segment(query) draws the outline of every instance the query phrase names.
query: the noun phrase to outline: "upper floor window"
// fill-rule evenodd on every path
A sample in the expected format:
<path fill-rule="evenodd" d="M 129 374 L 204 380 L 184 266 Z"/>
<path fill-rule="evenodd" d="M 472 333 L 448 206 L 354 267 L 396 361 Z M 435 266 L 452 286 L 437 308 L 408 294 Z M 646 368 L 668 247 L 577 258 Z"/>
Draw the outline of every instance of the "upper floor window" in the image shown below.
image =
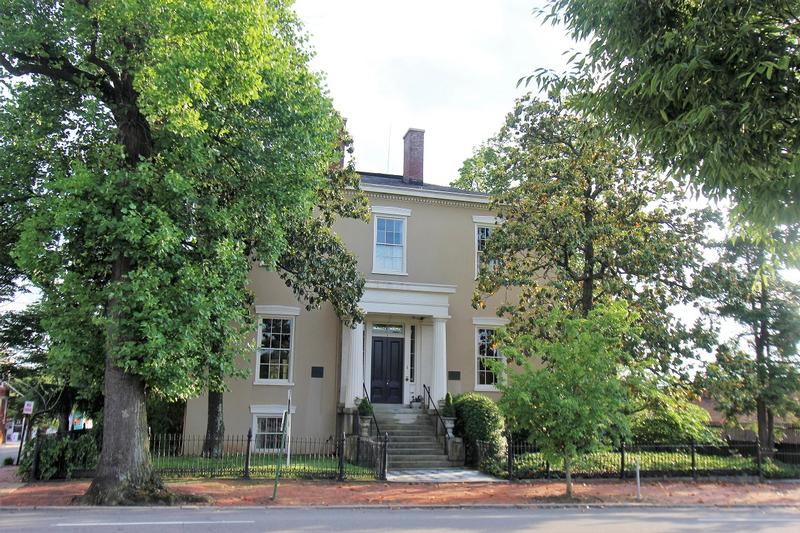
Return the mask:
<path fill-rule="evenodd" d="M 486 247 L 486 244 L 491 234 L 493 228 L 486 226 L 476 226 L 476 274 L 479 273 L 484 261 L 484 255 Z"/>
<path fill-rule="evenodd" d="M 255 384 L 286 384 L 291 381 L 292 373 L 294 334 L 294 318 L 289 316 L 266 316 L 260 318 L 258 328 L 258 342 L 256 375 Z"/>
<path fill-rule="evenodd" d="M 473 216 L 473 221 L 475 224 L 475 277 L 477 278 L 484 261 L 486 246 L 495 226 L 498 222 L 497 218 L 489 216 Z"/>
<path fill-rule="evenodd" d="M 407 260 L 407 218 L 410 214 L 410 210 L 401 208 L 373 206 L 372 210 L 374 215 L 374 246 L 373 273 L 396 274 L 405 275 Z"/>

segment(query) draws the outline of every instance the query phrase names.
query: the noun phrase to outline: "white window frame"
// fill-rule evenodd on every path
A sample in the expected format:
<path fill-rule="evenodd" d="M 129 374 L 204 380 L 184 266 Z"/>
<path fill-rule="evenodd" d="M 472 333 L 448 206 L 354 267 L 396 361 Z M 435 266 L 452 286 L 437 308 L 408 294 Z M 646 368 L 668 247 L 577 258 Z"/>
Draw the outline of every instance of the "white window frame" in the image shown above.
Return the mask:
<path fill-rule="evenodd" d="M 254 385 L 269 385 L 294 386 L 293 377 L 294 362 L 295 356 L 296 322 L 295 318 L 300 311 L 295 308 L 291 308 L 283 306 L 256 306 L 257 310 L 257 318 L 258 322 L 257 326 L 256 337 Z M 261 364 L 260 357 L 263 319 L 276 319 L 289 320 L 290 324 L 290 343 L 289 354 L 288 379 L 263 379 L 259 377 Z M 267 311 L 277 311 L 280 310 L 284 313 L 272 313 Z M 296 314 L 293 312 L 297 310 Z"/>
<path fill-rule="evenodd" d="M 251 428 L 253 436 L 251 443 L 252 451 L 265 453 L 278 451 L 277 448 L 256 448 L 257 418 L 279 418 L 283 423 L 283 418 L 286 412 L 286 405 L 276 404 L 267 404 L 265 405 L 250 405 L 251 421 Z M 287 439 L 291 439 L 291 419 L 296 412 L 296 405 L 292 405 L 290 414 L 287 420 Z"/>
<path fill-rule="evenodd" d="M 473 216 L 474 232 L 474 237 L 473 241 L 474 245 L 474 260 L 475 272 L 474 276 L 477 280 L 480 270 L 478 243 L 479 233 L 479 228 L 489 228 L 491 233 L 494 231 L 495 227 L 501 223 L 501 219 L 493 216 L 484 216 L 476 215 Z"/>
<path fill-rule="evenodd" d="M 474 335 L 474 368 L 475 372 L 474 385 L 474 390 L 480 392 L 497 392 L 498 389 L 496 385 L 479 384 L 479 357 L 480 359 L 479 345 L 480 339 L 479 330 L 484 329 L 490 329 L 495 330 L 507 324 L 507 320 L 499 317 L 473 317 Z M 504 355 L 498 350 L 500 361 L 505 365 L 508 363 Z M 495 375 L 497 382 L 502 382 L 504 375 Z"/>
<path fill-rule="evenodd" d="M 373 214 L 373 266 L 372 273 L 377 274 L 398 275 L 407 276 L 408 236 L 408 219 L 411 213 L 410 209 L 394 207 L 373 206 L 371 210 Z M 403 240 L 402 245 L 402 271 L 383 270 L 378 268 L 377 260 L 377 239 L 378 219 L 397 220 L 402 223 Z"/>
<path fill-rule="evenodd" d="M 284 417 L 283 413 L 277 414 L 263 414 L 252 414 L 252 433 L 253 437 L 252 444 L 252 451 L 263 453 L 276 452 L 280 450 L 280 448 L 259 448 L 257 445 L 258 437 L 257 439 L 258 431 L 258 418 L 264 418 L 269 419 L 269 418 L 281 420 L 280 421 L 281 426 L 278 433 L 264 433 L 267 435 L 280 435 L 282 432 L 282 426 Z"/>

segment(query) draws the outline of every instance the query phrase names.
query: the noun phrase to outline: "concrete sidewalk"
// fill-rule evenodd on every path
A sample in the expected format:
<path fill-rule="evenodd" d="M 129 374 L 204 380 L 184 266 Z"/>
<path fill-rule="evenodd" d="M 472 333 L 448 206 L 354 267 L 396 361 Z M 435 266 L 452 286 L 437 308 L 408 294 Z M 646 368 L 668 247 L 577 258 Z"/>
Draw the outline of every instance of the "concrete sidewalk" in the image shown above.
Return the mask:
<path fill-rule="evenodd" d="M 648 480 L 642 484 L 642 502 L 635 501 L 635 487 L 631 481 L 607 480 L 579 481 L 575 483 L 575 500 L 565 500 L 562 481 L 451 483 L 397 483 L 375 482 L 281 481 L 278 502 L 271 502 L 272 484 L 269 480 L 250 481 L 236 480 L 197 480 L 168 483 L 168 487 L 176 493 L 199 496 L 207 500 L 210 506 L 314 506 L 320 507 L 409 506 L 461 507 L 494 505 L 507 506 L 525 506 L 547 504 L 569 504 L 677 506 L 696 505 L 745 506 L 778 505 L 800 507 L 800 482 L 774 482 L 768 483 L 665 481 Z M 14 486 L 11 490 L 0 489 L 0 507 L 68 506 L 89 487 L 89 481 L 41 482 Z"/>

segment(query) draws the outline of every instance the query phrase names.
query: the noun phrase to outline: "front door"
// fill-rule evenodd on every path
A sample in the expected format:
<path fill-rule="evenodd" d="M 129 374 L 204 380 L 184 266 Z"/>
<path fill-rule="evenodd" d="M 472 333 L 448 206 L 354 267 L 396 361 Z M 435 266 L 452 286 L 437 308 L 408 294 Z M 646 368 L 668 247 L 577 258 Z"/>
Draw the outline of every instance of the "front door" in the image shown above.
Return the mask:
<path fill-rule="evenodd" d="M 403 351 L 404 339 L 400 337 L 372 337 L 372 346 L 371 389 L 371 399 L 373 403 L 402 403 L 403 357 Z"/>

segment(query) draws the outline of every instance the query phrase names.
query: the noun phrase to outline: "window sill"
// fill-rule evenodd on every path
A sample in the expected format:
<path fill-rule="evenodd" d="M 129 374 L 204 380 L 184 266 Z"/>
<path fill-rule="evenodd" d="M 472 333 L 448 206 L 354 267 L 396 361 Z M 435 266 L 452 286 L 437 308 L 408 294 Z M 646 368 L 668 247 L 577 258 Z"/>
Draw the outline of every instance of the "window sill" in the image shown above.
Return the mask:
<path fill-rule="evenodd" d="M 253 385 L 262 385 L 283 386 L 295 386 L 294 382 L 286 380 L 254 380 Z"/>
<path fill-rule="evenodd" d="M 499 392 L 498 388 L 496 386 L 490 385 L 475 385 L 474 390 L 474 391 L 479 392 Z"/>
<path fill-rule="evenodd" d="M 407 272 L 385 271 L 374 270 L 373 269 L 372 274 L 390 275 L 405 276 L 409 276 Z"/>

